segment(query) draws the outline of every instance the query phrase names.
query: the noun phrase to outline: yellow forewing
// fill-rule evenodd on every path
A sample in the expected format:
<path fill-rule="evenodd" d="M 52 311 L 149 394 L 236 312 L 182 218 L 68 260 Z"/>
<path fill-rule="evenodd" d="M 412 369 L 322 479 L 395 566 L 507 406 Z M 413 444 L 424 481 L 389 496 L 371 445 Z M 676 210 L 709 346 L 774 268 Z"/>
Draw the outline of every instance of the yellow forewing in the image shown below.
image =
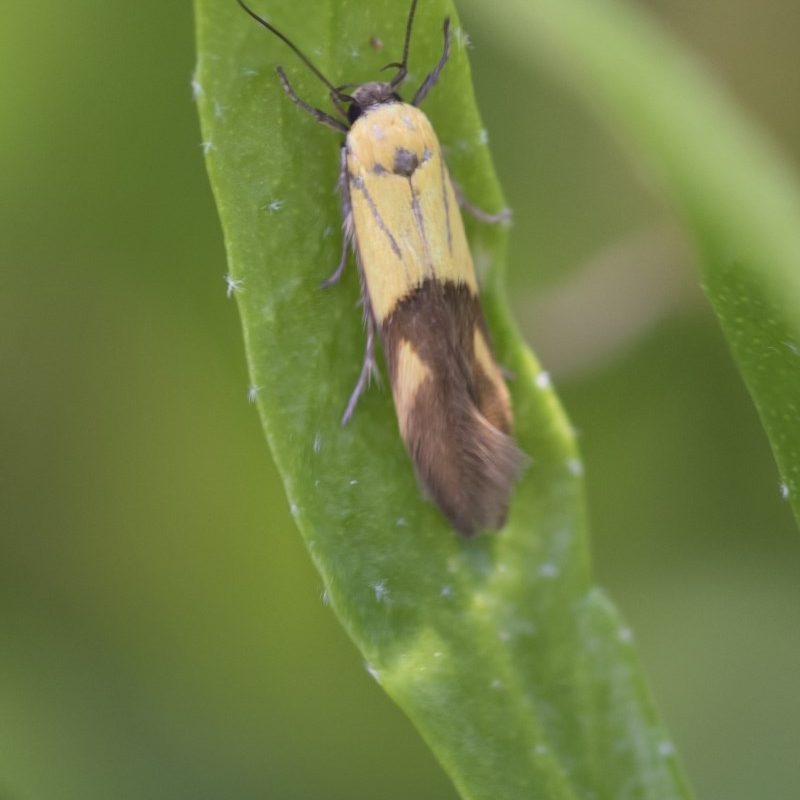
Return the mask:
<path fill-rule="evenodd" d="M 417 400 L 417 394 L 423 383 L 431 377 L 430 367 L 422 360 L 411 342 L 404 339 L 398 346 L 396 374 L 392 384 L 393 393 L 401 435 L 406 436 L 409 428 L 409 415 Z"/>
<path fill-rule="evenodd" d="M 379 325 L 388 316 L 399 301 L 428 279 L 465 284 L 477 295 L 478 287 L 458 204 L 437 138 L 427 117 L 415 107 L 401 103 L 389 103 L 372 108 L 353 124 L 346 141 L 347 176 L 356 245 L 373 313 Z"/>

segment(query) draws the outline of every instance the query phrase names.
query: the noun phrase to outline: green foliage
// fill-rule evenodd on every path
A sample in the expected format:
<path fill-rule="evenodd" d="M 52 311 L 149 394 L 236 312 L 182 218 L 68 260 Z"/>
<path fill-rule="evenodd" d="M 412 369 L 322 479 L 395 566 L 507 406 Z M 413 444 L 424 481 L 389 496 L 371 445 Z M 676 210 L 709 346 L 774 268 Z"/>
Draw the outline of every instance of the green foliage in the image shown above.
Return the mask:
<path fill-rule="evenodd" d="M 701 261 L 704 286 L 764 424 L 781 474 L 782 490 L 800 520 L 800 264 L 800 193 L 792 168 L 728 100 L 706 73 L 645 17 L 617 3 L 588 4 L 577 0 L 558 2 L 509 0 L 513 14 L 485 17 L 486 25 L 498 25 L 509 47 L 538 54 L 548 64 L 570 65 L 559 74 L 569 76 L 666 190 L 694 238 Z"/>
<path fill-rule="evenodd" d="M 206 175 L 189 81 L 195 46 L 185 3 L 114 4 L 80 0 L 50 5 L 43 25 L 22 2 L 4 5 L 2 167 L 3 361 L 0 538 L 0 780 L 3 797 L 70 800 L 222 797 L 233 800 L 454 798 L 457 793 L 402 713 L 371 678 L 319 594 L 321 589 L 250 405 L 236 303 L 225 299 L 223 242 Z M 800 716 L 797 558 L 800 542 L 758 419 L 712 314 L 692 296 L 659 325 L 624 341 L 624 350 L 586 373 L 559 374 L 556 382 L 581 436 L 592 522 L 593 569 L 634 623 L 637 644 L 699 798 L 795 800 L 800 769 L 790 750 Z M 618 18 L 602 33 L 596 15 L 615 9 L 607 0 L 584 0 L 579 18 L 569 19 L 572 2 L 458 0 L 474 47 L 468 52 L 495 163 L 516 218 L 508 250 L 515 313 L 522 319 L 555 282 L 568 292 L 605 251 L 665 221 L 661 196 L 595 124 L 578 98 L 548 78 L 569 76 L 619 132 L 631 127 L 596 79 L 634 46 L 640 55 L 612 81 L 621 87 L 662 57 Z M 798 160 L 800 49 L 792 46 L 800 14 L 796 0 L 756 3 L 657 3 L 659 19 L 682 32 Z M 766 234 L 749 255 L 732 237 L 729 268 L 704 281 L 713 294 L 725 289 L 731 325 L 764 304 L 740 339 L 761 379 L 787 404 L 794 398 L 792 348 L 766 349 L 760 340 L 791 343 L 791 316 L 780 310 L 791 295 L 752 274 L 759 253 L 767 268 L 787 262 L 766 255 L 779 240 L 774 190 L 792 186 L 790 169 L 758 169 L 736 156 L 729 173 L 753 198 L 732 227 Z M 336 136 L 297 111 L 275 86 L 274 63 L 283 63 L 305 95 L 327 108 L 325 93 L 285 50 L 227 0 L 215 0 L 222 31 L 237 47 L 216 52 L 241 78 L 240 44 L 257 60 L 249 110 L 265 127 L 249 129 L 261 160 L 274 115 L 299 114 L 290 176 L 309 168 L 304 213 L 340 225 L 334 193 Z M 347 0 L 354 33 L 318 56 L 335 79 L 366 78 L 395 56 L 407 0 L 390 9 Z M 314 288 L 338 258 L 334 229 L 330 248 L 304 274 L 303 295 L 320 296 L 320 326 L 339 308 L 352 349 L 324 414 L 338 417 L 355 377 L 362 344 L 353 274 L 326 293 Z M 426 103 L 470 198 L 492 209 L 503 205 L 460 144 L 457 98 L 436 89 Z M 314 7 L 298 25 L 292 2 L 253 0 L 289 32 L 314 49 L 332 12 Z M 443 8 L 420 1 L 426 50 L 412 49 L 413 86 L 439 53 Z M 579 344 L 611 326 L 602 292 L 591 316 L 569 308 L 559 332 Z M 711 189 L 704 165 L 727 143 L 730 126 L 698 117 L 696 145 L 712 151 L 684 172 Z M 386 440 L 398 445 L 385 387 L 367 394 L 352 425 L 369 425 L 371 403 L 384 404 Z M 562 683 L 539 692 L 556 699 L 543 719 L 555 719 L 574 674 L 563 668 Z M 657 74 L 641 84 L 640 109 L 663 99 Z M 214 81 L 205 69 L 207 113 L 242 115 L 236 103 L 214 109 Z M 608 700 L 585 718 L 629 714 L 629 704 Z M 658 129 L 705 111 L 681 112 L 680 93 Z M 545 365 L 556 373 L 565 365 L 542 338 Z M 365 27 L 384 42 L 377 53 L 357 26 L 366 12 Z M 398 530 L 411 549 L 419 550 L 416 532 Z M 471 236 L 492 237 L 502 232 L 476 225 Z M 642 795 L 634 780 L 616 796 Z M 639 135 L 639 155 L 658 140 Z M 551 576 L 554 603 L 567 596 Z M 255 215 L 266 233 L 275 214 Z M 493 333 L 503 333 L 503 315 L 493 314 Z M 409 502 L 419 502 L 413 480 L 407 478 Z M 271 186 L 253 162 L 265 196 Z M 305 374 L 292 364 L 294 386 Z"/>
<path fill-rule="evenodd" d="M 518 487 L 508 527 L 502 534 L 466 542 L 454 536 L 436 508 L 422 500 L 396 429 L 389 393 L 374 388 L 361 399 L 352 423 L 342 428 L 337 421 L 358 374 L 363 346 L 355 270 L 331 290 L 317 289 L 339 261 L 339 203 L 333 192 L 338 168 L 336 135 L 295 108 L 284 95 L 272 67 L 282 62 L 300 97 L 326 108 L 326 91 L 283 45 L 230 4 L 197 0 L 200 103 L 209 172 L 222 219 L 258 409 L 297 522 L 326 585 L 330 602 L 382 686 L 406 710 L 466 798 L 687 797 L 679 768 L 651 707 L 624 627 L 590 582 L 578 453 L 573 433 L 543 375 L 512 330 L 501 291 L 505 231 L 468 223 L 476 263 L 486 272 L 484 303 L 500 360 L 511 370 L 518 439 L 534 461 Z M 615 6 L 540 2 L 519 11 L 532 17 L 545 57 L 567 58 L 596 104 L 653 163 L 697 236 L 704 259 L 705 283 L 770 435 L 789 495 L 797 508 L 800 443 L 794 405 L 798 386 L 798 231 L 795 193 L 763 149 L 698 72 L 650 27 Z M 304 49 L 334 84 L 370 79 L 384 63 L 397 59 L 405 13 L 385 0 L 357 14 L 334 3 L 295 6 L 270 19 Z M 451 169 L 468 196 L 491 210 L 503 206 L 472 97 L 464 48 L 457 38 L 453 56 L 426 107 L 446 147 Z M 412 43 L 410 80 L 417 84 L 439 56 L 444 3 L 423 3 Z M 371 36 L 384 43 L 381 53 L 369 48 Z"/>

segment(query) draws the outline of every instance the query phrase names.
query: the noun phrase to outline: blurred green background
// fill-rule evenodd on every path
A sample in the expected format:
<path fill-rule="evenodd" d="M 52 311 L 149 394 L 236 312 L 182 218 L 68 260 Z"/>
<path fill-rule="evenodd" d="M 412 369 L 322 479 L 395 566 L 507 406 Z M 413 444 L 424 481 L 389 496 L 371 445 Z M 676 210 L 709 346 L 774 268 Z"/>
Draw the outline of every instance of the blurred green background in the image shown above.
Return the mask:
<path fill-rule="evenodd" d="M 0 28 L 0 272 L 2 442 L 0 446 L 0 799 L 115 798 L 455 798 L 454 790 L 404 717 L 382 694 L 321 599 L 321 585 L 295 532 L 248 393 L 236 308 L 225 296 L 225 254 L 203 163 L 190 82 L 193 66 L 193 23 L 190 3 L 107 4 L 92 0 L 43 7 L 5 0 Z M 606 131 L 551 76 L 507 59 L 501 42 L 483 36 L 478 0 L 460 8 L 472 40 L 476 88 L 515 220 L 509 278 L 520 324 L 548 368 L 582 437 L 596 572 L 632 625 L 656 698 L 699 797 L 795 799 L 800 783 L 800 625 L 800 547 L 765 436 L 699 288 L 690 252 L 668 209 Z M 793 1 L 639 0 L 691 47 L 796 161 L 800 152 L 800 5 Z"/>

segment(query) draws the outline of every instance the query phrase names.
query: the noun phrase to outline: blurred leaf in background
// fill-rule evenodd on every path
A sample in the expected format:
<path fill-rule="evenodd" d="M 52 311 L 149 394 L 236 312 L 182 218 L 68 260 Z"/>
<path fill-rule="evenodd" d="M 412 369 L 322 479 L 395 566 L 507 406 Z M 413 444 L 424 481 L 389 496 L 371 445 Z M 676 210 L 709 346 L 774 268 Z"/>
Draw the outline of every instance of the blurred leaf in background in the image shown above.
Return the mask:
<path fill-rule="evenodd" d="M 5 115 L 0 134 L 1 463 L 0 486 L 0 791 L 9 798 L 272 797 L 455 797 L 454 791 L 409 724 L 377 688 L 319 597 L 320 584 L 297 537 L 248 395 L 237 313 L 225 297 L 225 258 L 203 164 L 190 80 L 194 62 L 191 8 L 153 2 L 122 8 L 87 0 L 44 10 L 10 0 L 0 30 L 0 87 Z M 691 270 L 691 257 L 668 210 L 588 113 L 556 82 L 488 36 L 478 3 L 460 9 L 473 43 L 473 74 L 501 179 L 515 212 L 510 276 L 520 319 L 556 320 L 530 334 L 583 438 L 597 572 L 632 624 L 656 697 L 699 796 L 794 798 L 800 775 L 794 754 L 800 741 L 797 535 L 764 433 Z M 800 147 L 798 5 L 788 0 L 738 3 L 641 3 L 705 57 L 740 103 L 760 119 L 796 161 Z M 654 309 L 615 334 L 607 323 L 581 331 L 568 311 L 580 288 L 602 308 L 596 285 L 608 287 L 618 308 Z M 611 280 L 646 252 L 658 281 L 626 303 Z M 585 355 L 600 333 L 611 344 Z"/>

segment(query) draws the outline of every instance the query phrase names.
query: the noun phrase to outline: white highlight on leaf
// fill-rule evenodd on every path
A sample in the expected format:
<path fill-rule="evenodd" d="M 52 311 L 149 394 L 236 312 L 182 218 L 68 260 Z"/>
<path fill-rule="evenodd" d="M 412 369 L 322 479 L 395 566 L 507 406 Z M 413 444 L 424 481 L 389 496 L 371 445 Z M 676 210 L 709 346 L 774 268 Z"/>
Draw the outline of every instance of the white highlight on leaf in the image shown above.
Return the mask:
<path fill-rule="evenodd" d="M 569 459 L 567 462 L 567 468 L 572 475 L 576 477 L 581 477 L 584 473 L 584 469 L 582 461 L 578 459 Z"/>
<path fill-rule="evenodd" d="M 629 626 L 619 628 L 618 637 L 621 642 L 626 644 L 632 642 L 634 637 L 633 631 Z"/>
<path fill-rule="evenodd" d="M 248 388 L 247 399 L 250 404 L 255 403 L 258 394 L 263 387 L 257 385 L 251 384 Z"/>
<path fill-rule="evenodd" d="M 263 206 L 261 210 L 267 210 L 270 215 L 279 211 L 283 208 L 285 201 L 280 199 L 276 199 Z"/>
<path fill-rule="evenodd" d="M 664 740 L 658 744 L 657 749 L 658 754 L 664 757 L 669 757 L 674 755 L 674 746 L 672 742 L 668 740 Z"/>
<path fill-rule="evenodd" d="M 472 49 L 473 46 L 469 35 L 463 27 L 458 27 L 455 31 L 455 39 L 459 47 L 465 50 L 468 49 Z"/>
<path fill-rule="evenodd" d="M 381 682 L 380 673 L 377 669 L 367 662 L 365 662 L 365 668 L 375 681 L 380 685 Z"/>
<path fill-rule="evenodd" d="M 292 503 L 290 505 L 290 512 L 292 517 L 295 518 L 297 517 L 299 513 L 299 509 L 297 505 L 298 504 Z"/>
<path fill-rule="evenodd" d="M 312 448 L 314 453 L 319 453 L 321 449 L 321 434 L 317 433 L 314 438 Z"/>
<path fill-rule="evenodd" d="M 490 688 L 495 689 L 499 689 L 503 687 L 503 683 L 501 679 L 497 678 L 492 680 L 490 684 Z"/>
<path fill-rule="evenodd" d="M 556 565 L 549 562 L 546 562 L 540 566 L 538 573 L 540 577 L 547 578 L 553 578 L 557 577 L 560 573 L 559 569 Z"/>
<path fill-rule="evenodd" d="M 245 279 L 234 279 L 232 275 L 226 274 L 225 279 L 227 286 L 226 295 L 229 299 L 235 293 L 242 291 L 242 285 Z"/>
<path fill-rule="evenodd" d="M 440 591 L 440 597 L 448 597 L 452 595 L 452 587 L 449 585 L 444 585 Z"/>
<path fill-rule="evenodd" d="M 542 370 L 536 376 L 534 382 L 536 388 L 542 390 L 551 388 L 552 384 L 551 379 L 549 372 Z"/>
<path fill-rule="evenodd" d="M 789 498 L 790 494 L 790 489 L 789 485 L 785 482 L 780 482 L 779 489 L 781 498 L 785 500 Z"/>
<path fill-rule="evenodd" d="M 388 604 L 392 602 L 389 591 L 387 587 L 387 580 L 382 580 L 377 582 L 370 584 L 375 596 L 375 598 L 378 602 L 382 602 Z"/>
<path fill-rule="evenodd" d="M 204 92 L 202 85 L 196 76 L 197 75 L 193 75 L 191 81 L 191 86 L 192 96 L 193 100 L 197 100 L 199 97 L 203 96 Z"/>
<path fill-rule="evenodd" d="M 215 149 L 215 147 L 212 141 L 208 140 L 201 143 L 200 146 L 203 150 L 204 155 L 206 155 L 210 152 Z"/>

